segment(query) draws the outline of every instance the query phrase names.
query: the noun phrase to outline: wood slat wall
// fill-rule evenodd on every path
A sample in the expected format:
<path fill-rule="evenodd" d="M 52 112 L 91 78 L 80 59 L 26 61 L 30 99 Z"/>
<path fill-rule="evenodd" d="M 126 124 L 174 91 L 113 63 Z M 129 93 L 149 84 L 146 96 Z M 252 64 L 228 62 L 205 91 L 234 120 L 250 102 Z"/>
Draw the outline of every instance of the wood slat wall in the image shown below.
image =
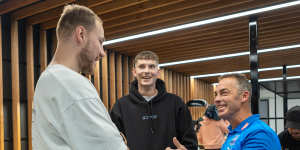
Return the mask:
<path fill-rule="evenodd" d="M 213 86 L 210 84 L 201 80 L 197 79 L 190 79 L 190 76 L 186 75 L 182 73 L 178 73 L 165 68 L 161 69 L 161 73 L 160 78 L 164 80 L 165 82 L 167 91 L 171 93 L 175 94 L 181 97 L 186 104 L 189 100 L 196 99 L 205 99 L 209 104 L 213 104 Z M 195 120 L 199 118 L 205 112 L 205 108 L 195 107 L 191 107 L 193 108 L 189 108 L 191 112 L 193 120 L 194 119 Z"/>
<path fill-rule="evenodd" d="M 100 94 L 100 83 L 101 85 L 100 81 L 99 66 L 99 60 L 96 64 L 94 72 L 94 85 L 98 93 L 99 96 Z"/>
<path fill-rule="evenodd" d="M 47 65 L 47 41 L 46 32 L 45 30 L 41 30 L 40 33 L 40 56 L 41 54 L 40 59 L 40 63 L 41 67 L 40 71 L 42 72 L 46 69 Z"/>
<path fill-rule="evenodd" d="M 96 64 L 93 78 L 89 75 L 86 77 L 92 80 L 106 108 L 110 110 L 117 99 L 129 93 L 129 84 L 134 78 L 132 74 L 132 70 L 134 62 L 133 58 L 128 56 L 122 55 L 112 50 L 110 50 L 105 57 Z M 47 44 L 51 44 L 54 50 L 55 50 L 57 42 L 55 36 L 55 31 L 51 29 L 52 35 L 51 40 L 46 37 L 46 30 L 39 30 L 39 40 L 33 38 L 33 26 L 30 24 L 26 24 L 26 70 L 27 78 L 26 83 L 27 97 L 27 111 L 28 149 L 32 150 L 31 120 L 32 106 L 34 91 L 34 81 L 39 78 L 34 76 L 35 63 L 39 64 L 41 67 L 41 72 L 44 71 L 47 66 Z M 11 51 L 12 73 L 12 97 L 13 101 L 12 106 L 12 118 L 10 118 L 13 122 L 13 144 L 14 150 L 22 150 L 21 146 L 20 103 L 20 97 L 19 82 L 24 82 L 26 81 L 19 81 L 19 50 L 18 39 L 23 37 L 18 37 L 18 21 L 11 21 Z M 167 69 L 162 69 L 160 77 L 165 81 L 167 91 L 176 94 L 182 98 L 185 103 L 192 98 L 190 93 L 192 88 L 191 85 L 197 84 L 196 88 L 205 88 L 202 82 L 198 81 L 194 83 L 189 76 L 182 73 L 178 73 Z M 0 139 L 2 143 L 0 146 L 4 147 L 3 122 L 3 114 L 2 105 L 2 101 L 0 103 Z M 39 41 L 40 46 L 39 51 L 40 62 L 35 62 L 34 61 L 34 44 Z M 194 112 L 192 111 L 193 119 L 199 112 Z M 1 79 L 2 77 L 0 76 L 0 86 L 2 86 Z M 202 95 L 208 96 L 205 92 L 205 90 Z M 2 70 L 0 62 L 0 75 Z M 52 41 L 52 43 L 47 42 L 48 40 Z M 2 100 L 1 95 L 1 90 L 0 95 L 1 100 Z M 5 149 L 0 147 L 1 150 Z M 0 46 L 1 48 L 1 41 Z"/>
<path fill-rule="evenodd" d="M 32 150 L 32 124 L 31 126 L 32 118 L 32 109 L 33 105 L 34 87 L 34 61 L 33 38 L 33 28 L 31 25 L 27 25 L 26 28 L 26 48 L 27 54 L 26 58 L 27 64 L 27 71 L 26 69 L 27 77 L 27 106 L 28 130 L 28 150 Z"/>
<path fill-rule="evenodd" d="M 208 104 L 212 104 L 214 103 L 213 100 L 214 100 L 213 93 L 214 90 L 212 85 L 206 82 L 199 79 L 192 79 L 190 80 L 191 88 L 191 92 L 190 90 L 191 95 L 191 99 L 202 99 L 206 100 Z M 192 107 L 194 108 L 190 108 L 190 109 L 192 116 L 193 119 L 196 120 L 200 117 L 203 116 L 204 111 L 205 113 L 205 108 L 203 107 Z"/>
<path fill-rule="evenodd" d="M 102 98 L 103 104 L 107 107 L 105 108 L 109 108 L 108 105 L 109 107 L 108 102 L 108 93 L 109 95 L 108 90 L 108 67 L 107 56 L 106 56 L 101 60 L 102 62 L 102 71 L 101 69 L 102 77 Z"/>
<path fill-rule="evenodd" d="M 164 80 L 166 86 L 166 90 L 171 93 L 175 94 L 182 98 L 184 102 L 188 102 L 186 101 L 190 100 L 189 94 L 187 93 L 189 90 L 188 85 L 189 87 L 189 76 L 182 73 L 178 73 L 167 69 L 166 68 L 162 68 L 161 70 L 160 79 Z"/>
<path fill-rule="evenodd" d="M 122 97 L 123 95 L 123 76 L 122 65 L 123 67 L 122 62 L 122 55 L 118 54 L 117 53 L 116 62 L 117 63 L 116 66 L 117 66 L 116 71 L 117 75 L 116 80 L 117 78 L 116 82 L 117 86 L 117 97 L 118 99 Z"/>
<path fill-rule="evenodd" d="M 132 72 L 129 72 L 129 66 L 128 62 L 129 64 L 128 56 L 124 56 L 123 65 L 123 70 L 124 76 L 123 80 L 124 82 L 123 87 L 124 85 L 124 90 L 123 94 L 125 95 L 129 94 L 129 74 Z"/>
<path fill-rule="evenodd" d="M 110 107 L 109 107 L 111 110 L 116 101 L 116 80 L 115 71 L 116 73 L 115 64 L 115 54 L 114 52 L 110 52 L 109 57 L 109 79 L 110 83 L 109 87 L 110 91 L 109 89 L 110 99 Z"/>
<path fill-rule="evenodd" d="M 12 20 L 11 23 L 11 54 L 12 74 L 12 110 L 13 116 L 12 114 L 13 124 L 13 149 L 16 150 L 21 150 L 21 146 L 20 121 L 20 101 L 19 72 L 19 57 L 18 30 L 18 23 L 16 20 Z"/>

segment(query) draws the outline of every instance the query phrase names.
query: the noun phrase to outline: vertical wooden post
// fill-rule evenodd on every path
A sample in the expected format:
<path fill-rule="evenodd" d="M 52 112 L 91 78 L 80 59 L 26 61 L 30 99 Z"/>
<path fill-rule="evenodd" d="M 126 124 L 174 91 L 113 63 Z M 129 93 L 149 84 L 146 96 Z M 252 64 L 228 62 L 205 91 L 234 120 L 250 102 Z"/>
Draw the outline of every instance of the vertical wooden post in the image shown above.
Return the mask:
<path fill-rule="evenodd" d="M 124 88 L 124 95 L 130 94 L 129 93 L 129 83 L 130 85 L 129 80 L 129 73 L 130 73 L 129 71 L 128 56 L 124 56 L 123 65 L 124 80 L 123 78 L 124 82 L 124 86 L 123 84 Z"/>
<path fill-rule="evenodd" d="M 27 54 L 26 58 L 27 64 L 26 65 L 27 71 L 26 69 L 27 77 L 27 96 L 28 102 L 27 100 L 27 105 L 28 113 L 27 111 L 28 125 L 28 146 L 29 150 L 32 150 L 32 109 L 33 105 L 34 87 L 34 63 L 33 36 L 33 29 L 32 25 L 27 25 L 26 28 L 26 48 Z"/>
<path fill-rule="evenodd" d="M 116 98 L 116 91 L 115 87 L 116 89 L 115 82 L 115 52 L 111 52 L 109 58 L 110 63 L 109 61 L 110 68 L 109 66 L 110 71 L 109 69 L 110 75 L 110 94 L 109 92 L 110 96 L 110 108 L 111 110 L 114 104 L 115 104 Z"/>
<path fill-rule="evenodd" d="M 97 91 L 99 96 L 100 96 L 100 83 L 99 68 L 99 60 L 96 64 L 95 68 L 94 69 L 94 85 Z"/>
<path fill-rule="evenodd" d="M 19 58 L 18 35 L 18 23 L 16 20 L 12 20 L 11 23 L 11 53 L 12 73 L 12 102 L 13 122 L 13 149 L 16 150 L 21 150 L 21 145 L 20 126 L 20 99 L 19 80 Z"/>
<path fill-rule="evenodd" d="M 106 61 L 108 61 L 107 57 L 109 56 L 106 56 L 102 58 L 102 89 L 103 103 L 107 109 L 109 109 L 108 106 L 108 62 Z M 106 52 L 107 54 L 107 51 Z"/>
<path fill-rule="evenodd" d="M 123 95 L 123 81 L 122 74 L 123 76 L 122 67 L 122 55 L 118 54 L 116 58 L 117 60 L 117 67 L 116 69 L 117 73 L 117 78 L 116 76 L 117 80 L 116 82 L 117 86 L 117 97 L 118 99 L 122 97 Z"/>
<path fill-rule="evenodd" d="M 40 57 L 41 73 L 46 69 L 47 65 L 47 50 L 46 31 L 44 30 L 40 30 Z"/>

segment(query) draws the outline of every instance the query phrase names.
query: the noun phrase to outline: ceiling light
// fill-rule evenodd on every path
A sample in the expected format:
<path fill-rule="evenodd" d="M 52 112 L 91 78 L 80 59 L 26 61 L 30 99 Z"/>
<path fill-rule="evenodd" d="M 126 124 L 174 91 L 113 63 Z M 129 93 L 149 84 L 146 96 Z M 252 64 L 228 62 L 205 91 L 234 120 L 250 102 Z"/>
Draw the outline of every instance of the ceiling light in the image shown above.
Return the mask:
<path fill-rule="evenodd" d="M 175 65 L 182 64 L 191 63 L 207 61 L 212 60 L 228 58 L 240 56 L 248 55 L 250 54 L 249 50 L 248 52 L 243 52 L 231 54 L 222 55 L 209 57 L 200 58 L 187 60 L 181 61 L 172 62 L 159 64 L 159 67 L 163 67 Z M 277 51 L 284 50 L 288 50 L 300 47 L 300 44 L 295 44 L 297 45 L 292 45 L 279 47 L 264 49 L 256 51 L 259 53 L 264 53 Z"/>
<path fill-rule="evenodd" d="M 173 31 L 189 28 L 193 27 L 200 26 L 212 23 L 223 21 L 227 20 L 255 14 L 266 12 L 272 10 L 283 8 L 300 4 L 300 1 L 292 1 L 294 2 L 290 2 L 262 8 L 246 11 L 229 15 L 223 16 L 205 20 L 192 23 L 185 24 L 168 28 L 148 32 L 134 35 L 126 37 L 115 39 L 107 41 L 104 42 L 103 45 L 107 45 L 120 42 L 131 40 L 144 37 L 160 34 Z"/>
<path fill-rule="evenodd" d="M 218 76 L 230 74 L 246 73 L 250 73 L 250 70 L 243 70 L 241 71 L 228 72 L 218 73 L 209 74 L 199 75 L 192 76 L 189 78 L 204 78 Z M 258 69 L 258 72 L 268 71 L 275 70 L 279 70 L 283 69 L 282 65 L 281 67 L 276 67 L 264 68 Z M 291 65 L 286 67 L 289 69 L 292 68 L 299 68 L 300 66 L 300 65 Z"/>

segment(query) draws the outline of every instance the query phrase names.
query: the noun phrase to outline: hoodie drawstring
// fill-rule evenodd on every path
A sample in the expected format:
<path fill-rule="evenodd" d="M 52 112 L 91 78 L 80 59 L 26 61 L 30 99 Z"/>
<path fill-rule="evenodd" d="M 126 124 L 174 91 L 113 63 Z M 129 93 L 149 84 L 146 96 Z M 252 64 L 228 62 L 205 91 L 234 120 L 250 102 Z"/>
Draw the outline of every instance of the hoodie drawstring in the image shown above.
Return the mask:
<path fill-rule="evenodd" d="M 152 108 L 153 103 L 152 105 L 152 99 L 150 102 L 150 108 L 151 122 L 151 133 L 154 134 L 154 131 L 153 126 L 154 128 L 153 118 L 154 118 L 152 110 L 153 106 Z"/>

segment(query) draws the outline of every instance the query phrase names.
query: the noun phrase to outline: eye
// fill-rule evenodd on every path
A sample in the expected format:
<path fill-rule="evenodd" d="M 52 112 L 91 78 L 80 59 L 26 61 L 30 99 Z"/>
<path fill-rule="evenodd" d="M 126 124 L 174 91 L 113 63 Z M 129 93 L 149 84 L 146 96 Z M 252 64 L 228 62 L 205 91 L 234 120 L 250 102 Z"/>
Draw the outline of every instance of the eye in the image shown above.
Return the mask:
<path fill-rule="evenodd" d="M 230 93 L 227 91 L 222 91 L 221 90 L 220 95 L 225 96 L 226 96 Z"/>
<path fill-rule="evenodd" d="M 149 68 L 154 69 L 155 67 L 155 65 L 150 65 Z"/>
<path fill-rule="evenodd" d="M 145 68 L 145 65 L 140 65 L 137 67 L 141 69 Z"/>

